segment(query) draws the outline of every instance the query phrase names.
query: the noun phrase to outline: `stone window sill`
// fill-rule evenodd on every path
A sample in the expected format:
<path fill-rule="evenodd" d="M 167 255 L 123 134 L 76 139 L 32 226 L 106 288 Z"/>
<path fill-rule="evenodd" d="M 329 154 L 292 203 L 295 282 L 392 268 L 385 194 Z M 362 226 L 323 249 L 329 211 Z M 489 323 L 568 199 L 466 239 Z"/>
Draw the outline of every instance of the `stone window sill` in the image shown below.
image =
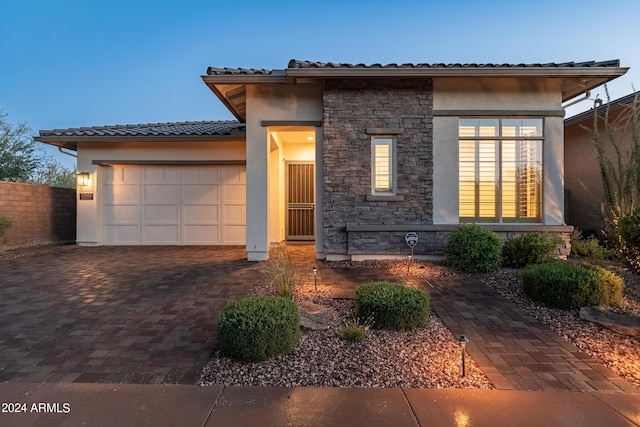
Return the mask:
<path fill-rule="evenodd" d="M 400 195 L 367 195 L 366 197 L 366 201 L 371 202 L 399 202 L 404 201 L 404 196 Z"/>

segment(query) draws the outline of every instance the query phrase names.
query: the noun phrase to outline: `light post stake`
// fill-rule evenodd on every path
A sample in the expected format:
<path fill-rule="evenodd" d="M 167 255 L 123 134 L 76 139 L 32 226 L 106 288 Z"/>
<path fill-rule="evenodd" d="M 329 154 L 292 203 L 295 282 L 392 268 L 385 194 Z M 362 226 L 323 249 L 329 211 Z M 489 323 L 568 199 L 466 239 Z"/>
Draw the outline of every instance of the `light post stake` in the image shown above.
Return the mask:
<path fill-rule="evenodd" d="M 315 265 L 312 269 L 314 276 L 314 281 L 315 289 L 317 292 L 317 268 Z"/>
<path fill-rule="evenodd" d="M 461 346 L 462 354 L 462 377 L 465 377 L 466 373 L 465 359 L 465 355 L 466 351 L 465 352 L 465 347 L 469 340 L 465 335 L 461 335 L 459 339 L 459 342 Z"/>

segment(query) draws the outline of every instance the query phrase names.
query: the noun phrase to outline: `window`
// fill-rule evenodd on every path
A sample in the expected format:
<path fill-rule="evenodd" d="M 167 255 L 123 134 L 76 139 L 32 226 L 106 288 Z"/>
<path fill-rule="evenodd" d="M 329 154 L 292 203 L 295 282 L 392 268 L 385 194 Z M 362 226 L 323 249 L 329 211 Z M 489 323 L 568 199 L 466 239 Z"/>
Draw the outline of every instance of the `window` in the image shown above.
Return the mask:
<path fill-rule="evenodd" d="M 461 222 L 510 223 L 518 223 L 522 222 L 537 223 L 541 222 L 542 199 L 542 161 L 543 119 L 459 119 L 459 212 Z"/>
<path fill-rule="evenodd" d="M 395 138 L 388 136 L 374 136 L 372 139 L 372 163 L 373 167 L 372 174 L 372 194 L 377 195 L 395 195 L 395 171 L 394 146 Z"/>

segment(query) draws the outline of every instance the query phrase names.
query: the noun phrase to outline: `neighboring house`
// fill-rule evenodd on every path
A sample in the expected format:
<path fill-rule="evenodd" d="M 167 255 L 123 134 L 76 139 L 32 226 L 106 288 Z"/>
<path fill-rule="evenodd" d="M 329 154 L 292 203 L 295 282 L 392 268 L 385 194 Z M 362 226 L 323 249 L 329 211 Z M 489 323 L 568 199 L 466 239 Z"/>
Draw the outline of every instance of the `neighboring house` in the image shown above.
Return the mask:
<path fill-rule="evenodd" d="M 317 257 L 333 260 L 407 256 L 406 232 L 419 234 L 415 255 L 442 253 L 449 233 L 462 222 L 476 222 L 507 237 L 533 229 L 557 233 L 567 239 L 572 228 L 564 225 L 563 103 L 626 73 L 617 61 L 551 64 L 452 64 L 354 65 L 291 60 L 284 70 L 209 68 L 203 80 L 239 121 L 233 122 L 176 123 L 41 131 L 36 140 L 78 151 L 78 169 L 91 178 L 86 187 L 79 187 L 78 214 L 78 245 L 160 244 L 245 244 L 250 260 L 266 260 L 269 247 L 284 240 L 315 240 Z"/>
<path fill-rule="evenodd" d="M 588 233 L 601 231 L 602 226 L 601 211 L 604 195 L 602 180 L 596 149 L 591 137 L 591 131 L 594 121 L 594 109 L 592 108 L 565 120 L 565 191 L 566 222 L 571 225 Z M 607 128 L 602 116 L 609 108 L 609 122 L 614 121 L 624 108 L 640 98 L 640 91 L 598 106 L 595 112 L 598 116 L 598 128 L 603 134 Z M 631 145 L 631 129 L 618 128 L 615 133 L 615 138 L 620 141 L 624 141 L 629 149 Z M 608 152 L 611 159 L 617 159 L 612 147 L 608 146 Z"/>

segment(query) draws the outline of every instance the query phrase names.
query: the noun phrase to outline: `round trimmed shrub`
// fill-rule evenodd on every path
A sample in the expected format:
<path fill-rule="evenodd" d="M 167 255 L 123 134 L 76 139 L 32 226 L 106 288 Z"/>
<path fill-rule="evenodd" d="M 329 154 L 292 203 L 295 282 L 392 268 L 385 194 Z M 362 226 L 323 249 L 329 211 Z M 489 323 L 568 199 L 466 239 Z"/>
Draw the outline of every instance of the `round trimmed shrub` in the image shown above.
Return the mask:
<path fill-rule="evenodd" d="M 537 232 L 529 232 L 505 242 L 502 248 L 502 265 L 506 267 L 518 268 L 522 268 L 528 265 L 539 264 L 551 261 L 554 257 L 554 251 L 557 245 L 562 244 L 562 239 L 558 236 Z"/>
<path fill-rule="evenodd" d="M 279 354 L 288 352 L 299 343 L 300 335 L 300 320 L 297 305 L 289 299 L 281 297 L 262 296 L 242 299 L 232 302 L 223 310 L 218 323 L 219 335 L 218 347 L 222 355 L 245 362 L 265 361 Z"/>
<path fill-rule="evenodd" d="M 534 301 L 539 302 L 550 307 L 562 309 L 576 309 L 584 306 L 603 305 L 619 305 L 622 294 L 624 283 L 620 277 L 601 267 L 587 264 L 580 264 L 564 261 L 553 261 L 547 263 L 529 266 L 522 270 L 521 274 L 524 293 Z"/>
<path fill-rule="evenodd" d="M 389 282 L 371 282 L 358 287 L 355 294 L 355 305 L 356 315 L 360 321 L 369 322 L 374 329 L 389 329 L 403 331 L 426 325 L 428 320 L 429 312 L 429 296 L 426 292 L 405 286 L 401 284 Z"/>
<path fill-rule="evenodd" d="M 470 273 L 482 273 L 494 271 L 500 266 L 502 243 L 500 237 L 495 233 L 485 229 L 475 224 L 465 224 L 456 228 L 450 235 L 445 251 L 445 260 L 446 264 L 459 271 Z"/>

